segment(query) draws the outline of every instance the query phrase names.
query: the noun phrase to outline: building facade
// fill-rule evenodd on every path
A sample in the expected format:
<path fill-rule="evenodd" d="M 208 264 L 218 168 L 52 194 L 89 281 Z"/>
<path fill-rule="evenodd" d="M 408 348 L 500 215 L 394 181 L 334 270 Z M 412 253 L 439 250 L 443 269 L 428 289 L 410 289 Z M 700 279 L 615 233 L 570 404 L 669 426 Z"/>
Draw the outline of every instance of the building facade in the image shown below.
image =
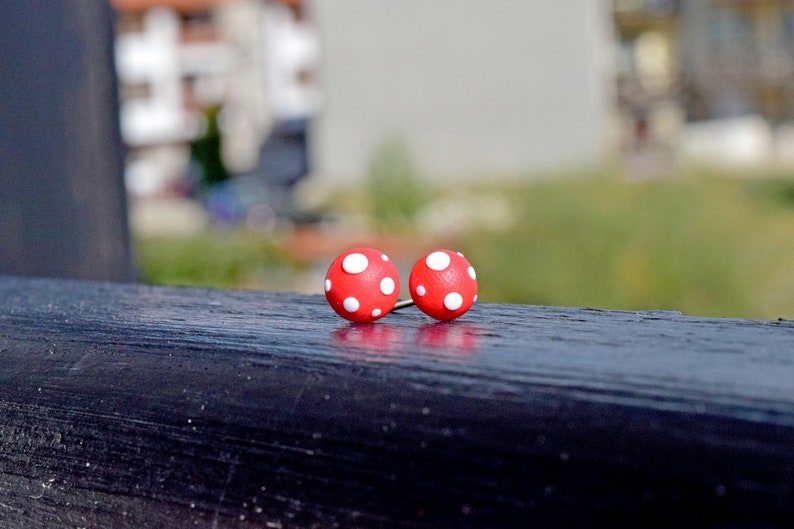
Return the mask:
<path fill-rule="evenodd" d="M 794 116 L 794 2 L 787 0 L 614 0 L 614 23 L 619 51 L 617 81 L 619 114 L 622 118 L 624 152 L 650 145 L 667 150 L 669 156 L 698 159 L 706 162 L 790 163 L 794 158 L 791 145 Z"/>
<path fill-rule="evenodd" d="M 316 155 L 320 176 L 334 181 L 360 178 L 383 145 L 399 144 L 421 174 L 433 179 L 452 180 L 504 176 L 525 176 L 559 167 L 594 164 L 603 161 L 611 142 L 613 108 L 611 22 L 608 2 L 498 0 L 485 2 L 478 0 L 371 0 L 339 0 L 315 3 L 316 18 L 323 35 L 323 84 L 326 101 L 316 129 Z"/>
<path fill-rule="evenodd" d="M 313 180 L 333 184 L 364 178 L 372 161 L 385 146 L 399 144 L 422 176 L 433 180 L 526 175 L 561 166 L 587 165 L 602 161 L 610 146 L 613 103 L 610 20 L 608 2 L 552 2 L 449 0 L 376 0 L 366 1 L 308 2 L 310 16 L 321 34 L 322 50 L 318 76 L 322 94 L 322 107 L 311 128 Z M 195 107 L 216 103 L 224 106 L 225 155 L 235 170 L 246 171 L 269 124 L 263 56 L 263 0 L 115 0 L 120 15 L 117 60 L 123 92 L 122 125 L 126 140 L 133 150 L 129 165 L 132 185 L 144 189 L 160 167 L 171 173 L 178 169 L 178 153 L 197 131 Z"/>

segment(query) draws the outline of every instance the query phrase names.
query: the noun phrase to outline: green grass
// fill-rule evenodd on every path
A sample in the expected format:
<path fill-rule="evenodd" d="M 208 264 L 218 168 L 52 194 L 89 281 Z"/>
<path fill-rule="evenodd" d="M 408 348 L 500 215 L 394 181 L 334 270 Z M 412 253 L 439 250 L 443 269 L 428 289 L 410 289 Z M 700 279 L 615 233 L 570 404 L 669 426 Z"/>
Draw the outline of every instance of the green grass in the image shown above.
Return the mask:
<path fill-rule="evenodd" d="M 467 254 L 477 265 L 482 300 L 509 302 L 582 306 L 631 310 L 650 309 L 679 310 L 687 314 L 763 318 L 794 317 L 794 208 L 776 187 L 789 190 L 779 182 L 748 182 L 714 178 L 688 178 L 670 181 L 634 182 L 598 177 L 547 181 L 506 191 L 519 215 L 518 221 L 510 228 L 498 233 L 478 232 L 465 242 Z"/>
<path fill-rule="evenodd" d="M 260 234 L 244 230 L 211 230 L 206 232 L 185 236 L 141 238 L 135 240 L 135 247 L 139 270 L 142 280 L 150 284 L 278 290 L 288 290 L 292 273 L 301 266 L 275 243 Z"/>
<path fill-rule="evenodd" d="M 700 174 L 668 180 L 633 182 L 610 176 L 565 177 L 469 190 L 471 196 L 498 195 L 509 204 L 514 222 L 507 226 L 473 229 L 458 243 L 477 270 L 481 301 L 580 306 L 631 310 L 664 309 L 695 315 L 794 319 L 794 181 L 780 178 L 744 180 Z M 217 231 L 182 239 L 146 239 L 136 243 L 144 280 L 152 283 L 198 285 L 289 290 L 291 273 L 309 264 L 295 262 L 276 242 L 246 231 Z M 405 222 L 402 218 L 394 230 L 405 230 Z"/>

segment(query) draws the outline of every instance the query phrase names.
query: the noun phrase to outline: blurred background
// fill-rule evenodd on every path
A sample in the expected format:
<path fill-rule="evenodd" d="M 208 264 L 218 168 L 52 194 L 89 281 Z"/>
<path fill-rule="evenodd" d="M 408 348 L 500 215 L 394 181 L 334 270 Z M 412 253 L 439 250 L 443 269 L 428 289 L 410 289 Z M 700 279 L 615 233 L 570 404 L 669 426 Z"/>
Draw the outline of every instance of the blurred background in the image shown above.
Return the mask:
<path fill-rule="evenodd" d="M 481 301 L 681 311 L 687 314 L 773 319 L 794 317 L 794 0 L 596 0 L 592 1 L 458 0 L 113 0 L 109 2 L 66 1 L 59 19 L 53 2 L 19 2 L 28 17 L 37 4 L 54 25 L 75 23 L 89 45 L 66 58 L 85 69 L 79 82 L 105 88 L 71 91 L 67 101 L 86 96 L 85 111 L 72 112 L 67 122 L 80 124 L 98 106 L 118 124 L 119 163 L 99 171 L 99 180 L 117 181 L 122 192 L 84 199 L 74 211 L 91 212 L 111 196 L 124 215 L 113 235 L 122 249 L 105 246 L 96 259 L 79 250 L 75 273 L 31 267 L 54 254 L 36 251 L 20 261 L 24 234 L 36 249 L 47 236 L 32 234 L 13 182 L 26 179 L 31 169 L 0 159 L 6 199 L 0 198 L 0 248 L 6 247 L 4 272 L 141 281 L 151 283 L 321 293 L 326 267 L 337 254 L 356 245 L 375 246 L 393 257 L 405 278 L 416 258 L 441 246 L 462 251 L 477 269 Z M 30 66 L 8 73 L 23 52 L 53 55 L 47 38 L 38 25 L 3 38 L 5 111 L 0 104 L 0 122 L 21 118 L 9 111 L 13 97 L 29 99 L 38 72 Z M 36 145 L 20 150 L 20 136 L 40 134 L 43 126 L 3 131 L 8 159 L 35 158 Z M 27 189 L 41 204 L 69 187 L 98 191 L 98 184 Z M 79 263 L 97 263 L 109 252 L 116 252 L 104 271 L 88 270 Z M 114 133 L 80 125 L 72 138 Z M 95 41 L 102 28 L 109 30 L 107 40 Z M 113 212 L 96 223 L 107 229 Z"/>

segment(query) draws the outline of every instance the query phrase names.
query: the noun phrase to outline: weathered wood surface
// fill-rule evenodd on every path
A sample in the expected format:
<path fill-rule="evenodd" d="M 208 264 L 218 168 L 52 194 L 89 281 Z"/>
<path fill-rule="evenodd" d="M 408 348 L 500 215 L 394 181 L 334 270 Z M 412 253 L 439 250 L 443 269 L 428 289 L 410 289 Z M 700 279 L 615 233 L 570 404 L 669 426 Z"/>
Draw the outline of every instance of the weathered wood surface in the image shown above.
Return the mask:
<path fill-rule="evenodd" d="M 332 313 L 322 296 L 168 288 L 0 277 L 0 527 L 429 527 L 789 527 L 794 519 L 794 322 L 690 318 L 667 312 L 619 312 L 481 303 L 455 323 L 437 324 L 410 308 L 371 325 L 349 325 Z"/>

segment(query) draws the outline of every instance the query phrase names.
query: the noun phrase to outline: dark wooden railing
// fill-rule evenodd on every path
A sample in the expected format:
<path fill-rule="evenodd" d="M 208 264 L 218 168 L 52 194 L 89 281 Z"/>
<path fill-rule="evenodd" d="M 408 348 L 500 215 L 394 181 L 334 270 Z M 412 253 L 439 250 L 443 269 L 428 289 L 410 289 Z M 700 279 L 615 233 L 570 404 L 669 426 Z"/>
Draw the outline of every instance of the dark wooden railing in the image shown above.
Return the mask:
<path fill-rule="evenodd" d="M 433 323 L 416 310 L 406 309 L 372 325 L 351 325 L 336 317 L 321 296 L 154 287 L 0 276 L 0 527 L 232 527 L 299 528 L 634 527 L 790 527 L 794 520 L 794 322 L 692 318 L 669 312 L 625 312 L 480 303 L 455 323 Z"/>

